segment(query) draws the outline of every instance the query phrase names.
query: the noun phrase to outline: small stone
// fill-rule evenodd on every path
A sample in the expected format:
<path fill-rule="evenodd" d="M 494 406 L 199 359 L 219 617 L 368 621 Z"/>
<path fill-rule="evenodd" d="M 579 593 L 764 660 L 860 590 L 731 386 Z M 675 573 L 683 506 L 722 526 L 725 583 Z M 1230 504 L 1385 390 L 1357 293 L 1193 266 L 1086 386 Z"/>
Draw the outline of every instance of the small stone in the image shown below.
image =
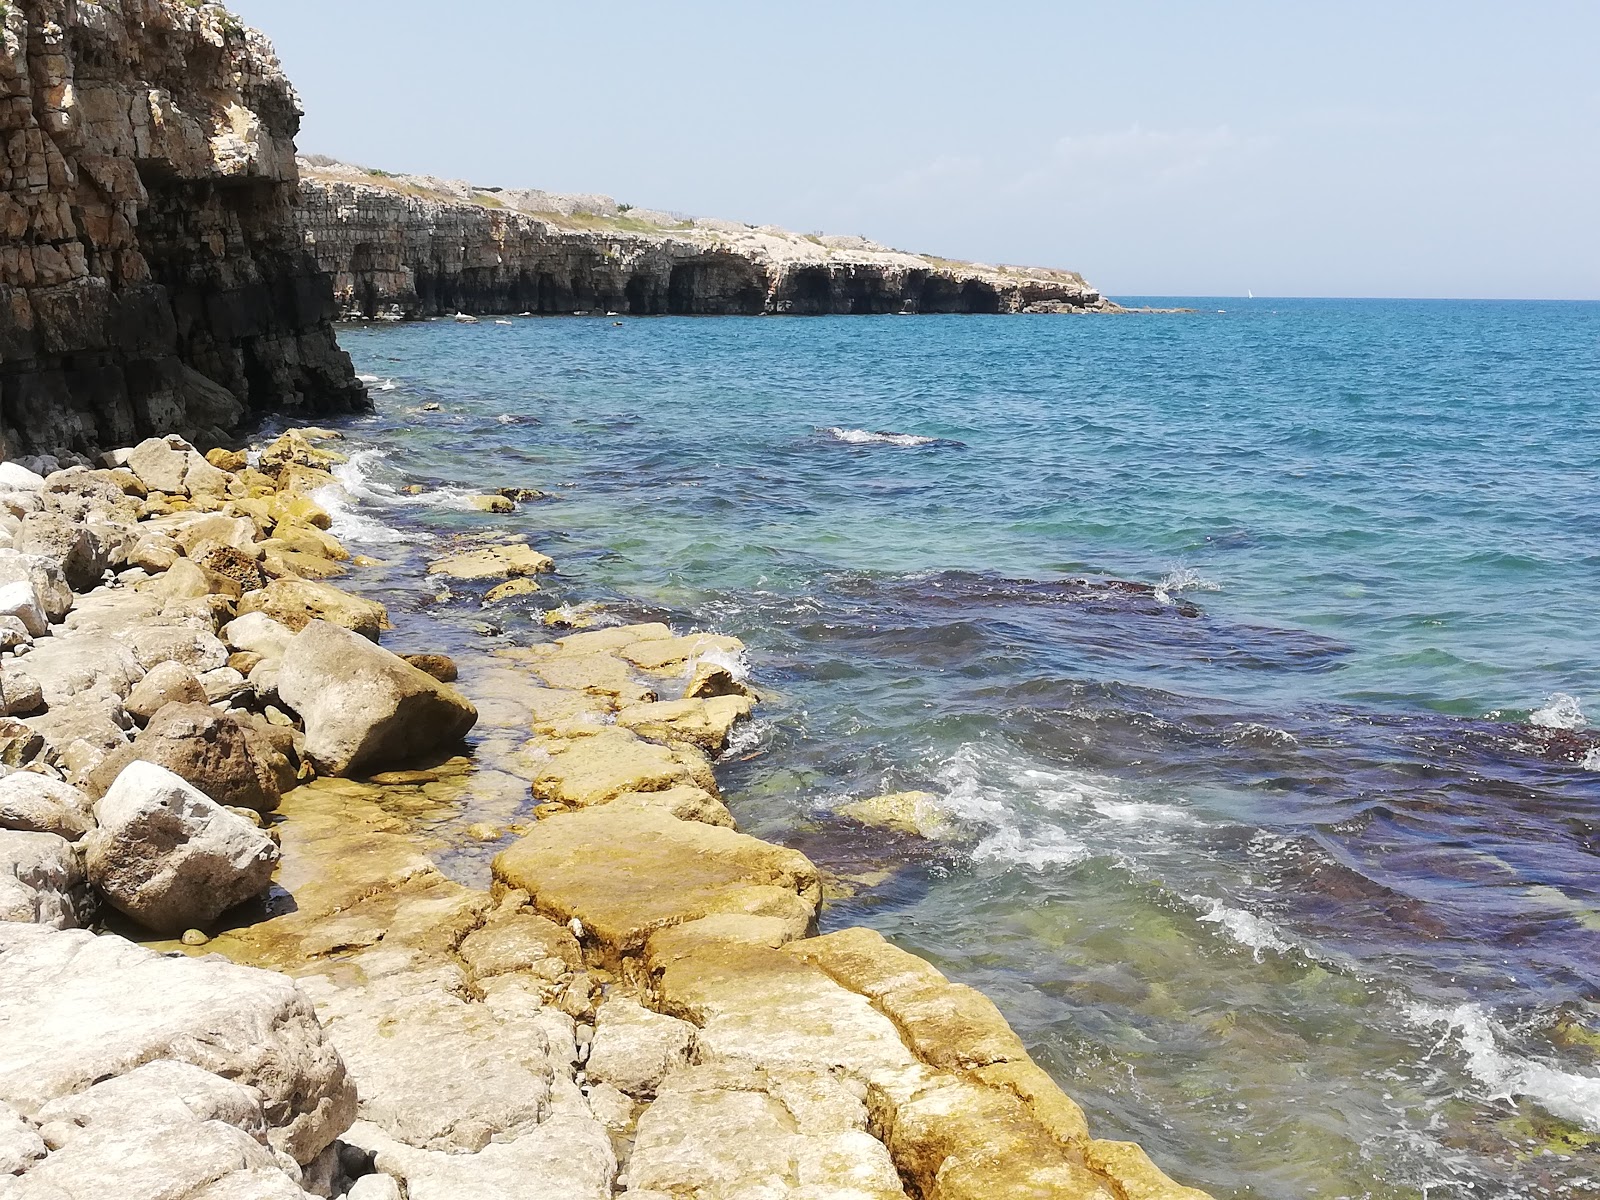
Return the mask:
<path fill-rule="evenodd" d="M 509 513 L 515 510 L 515 503 L 510 499 L 500 495 L 479 495 L 468 498 L 473 508 L 479 511 L 491 513 Z"/>
<path fill-rule="evenodd" d="M 406 662 L 430 675 L 438 681 L 448 683 L 456 681 L 458 677 L 458 669 L 456 663 L 447 655 L 436 653 L 418 653 L 401 656 Z"/>
<path fill-rule="evenodd" d="M 208 935 L 201 930 L 190 928 L 183 933 L 180 940 L 183 945 L 194 947 L 202 946 L 208 943 L 210 939 Z"/>

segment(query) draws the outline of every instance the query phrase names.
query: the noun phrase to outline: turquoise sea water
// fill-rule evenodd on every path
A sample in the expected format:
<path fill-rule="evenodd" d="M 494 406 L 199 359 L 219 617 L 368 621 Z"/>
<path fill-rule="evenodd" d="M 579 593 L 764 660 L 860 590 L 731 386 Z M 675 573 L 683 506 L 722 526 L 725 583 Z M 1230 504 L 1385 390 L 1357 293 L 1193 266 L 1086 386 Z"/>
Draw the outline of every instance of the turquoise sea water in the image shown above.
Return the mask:
<path fill-rule="evenodd" d="M 825 924 L 868 923 L 990 993 L 1103 1135 L 1139 1139 L 1173 1175 L 1227 1197 L 1600 1197 L 1600 742 L 1582 712 L 1600 714 L 1600 641 L 1593 615 L 1600 572 L 1600 304 L 1230 300 L 1195 301 L 1193 315 L 1074 318 L 550 319 L 347 328 L 341 339 L 377 387 L 378 414 L 347 429 L 359 447 L 338 529 L 366 551 L 399 562 L 427 555 L 427 539 L 492 528 L 526 536 L 560 564 L 544 593 L 493 611 L 494 635 L 473 633 L 474 604 L 444 610 L 415 594 L 415 572 L 375 576 L 407 634 L 443 612 L 466 644 L 543 638 L 542 609 L 600 599 L 617 613 L 738 634 L 770 699 L 722 772 L 743 828 L 799 847 L 863 887 L 830 907 Z M 835 814 L 850 799 L 902 788 L 933 793 L 931 841 L 860 829 Z M 460 491 L 511 485 L 550 493 L 503 518 L 463 511 Z"/>

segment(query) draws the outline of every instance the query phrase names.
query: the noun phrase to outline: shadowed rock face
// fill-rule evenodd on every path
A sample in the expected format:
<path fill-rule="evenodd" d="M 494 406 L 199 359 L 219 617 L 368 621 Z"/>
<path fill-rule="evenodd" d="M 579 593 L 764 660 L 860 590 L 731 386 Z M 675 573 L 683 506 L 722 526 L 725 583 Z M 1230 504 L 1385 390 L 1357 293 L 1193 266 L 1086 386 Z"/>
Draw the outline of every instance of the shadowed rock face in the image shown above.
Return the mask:
<path fill-rule="evenodd" d="M 628 209 L 607 198 L 490 190 L 426 176 L 394 176 L 320 159 L 302 162 L 300 220 L 321 268 L 334 278 L 337 303 L 344 316 L 428 317 L 459 312 L 556 314 L 605 310 L 634 315 L 876 314 L 1116 311 L 1115 307 L 1074 272 L 957 263 L 896 251 L 856 237 L 832 237 Z"/>
<path fill-rule="evenodd" d="M 33 451 L 88 451 L 175 430 L 200 443 L 215 442 L 259 412 L 279 408 L 322 413 L 363 408 L 366 395 L 333 335 L 331 286 L 304 251 L 295 221 L 297 101 L 266 40 L 214 7 L 198 10 L 179 0 L 111 0 L 92 6 L 64 0 L 33 0 L 0 8 L 0 272 L 0 450 L 8 455 Z"/>

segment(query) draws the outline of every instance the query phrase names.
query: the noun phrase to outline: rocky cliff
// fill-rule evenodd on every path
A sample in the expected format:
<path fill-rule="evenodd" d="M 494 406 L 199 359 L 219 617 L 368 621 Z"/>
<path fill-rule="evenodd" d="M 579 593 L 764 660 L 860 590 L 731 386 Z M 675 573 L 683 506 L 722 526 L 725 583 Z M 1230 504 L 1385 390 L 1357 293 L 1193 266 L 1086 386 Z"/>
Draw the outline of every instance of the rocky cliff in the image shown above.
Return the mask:
<path fill-rule="evenodd" d="M 419 317 L 456 313 L 566 313 L 609 310 L 636 315 L 963 313 L 1116 311 L 1116 307 L 1073 272 L 962 263 L 892 250 L 862 238 L 798 234 L 780 229 L 631 209 L 603 196 L 570 197 L 539 191 L 509 191 L 423 176 L 399 176 L 325 160 L 301 160 L 301 217 L 307 245 L 334 280 L 338 304 L 345 315 Z"/>
<path fill-rule="evenodd" d="M 0 453 L 96 449 L 174 430 L 211 443 L 264 410 L 346 411 L 366 404 L 365 394 L 332 332 L 332 291 L 303 246 L 292 212 L 298 183 L 293 143 L 299 120 L 296 97 L 266 41 L 217 5 L 178 0 L 16 0 L 0 4 L 0 422 Z"/>

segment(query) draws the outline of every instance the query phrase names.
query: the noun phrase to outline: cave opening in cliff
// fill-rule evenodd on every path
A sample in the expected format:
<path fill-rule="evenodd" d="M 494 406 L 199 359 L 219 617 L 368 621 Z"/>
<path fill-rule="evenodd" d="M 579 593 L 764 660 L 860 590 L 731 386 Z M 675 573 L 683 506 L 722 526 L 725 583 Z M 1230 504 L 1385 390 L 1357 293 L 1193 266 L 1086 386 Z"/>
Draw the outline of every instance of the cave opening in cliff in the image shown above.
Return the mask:
<path fill-rule="evenodd" d="M 997 292 L 991 285 L 975 280 L 968 280 L 960 290 L 960 311 L 964 313 L 983 314 L 997 314 L 1000 310 L 1000 300 Z"/>
<path fill-rule="evenodd" d="M 699 259 L 672 264 L 667 283 L 667 312 L 674 315 L 754 315 L 763 311 L 766 298 L 765 284 L 753 264 L 743 259 L 730 256 Z"/>
<path fill-rule="evenodd" d="M 834 297 L 833 274 L 829 268 L 821 266 L 799 268 L 790 274 L 788 282 L 789 311 L 799 315 L 823 315 L 833 312 Z"/>

